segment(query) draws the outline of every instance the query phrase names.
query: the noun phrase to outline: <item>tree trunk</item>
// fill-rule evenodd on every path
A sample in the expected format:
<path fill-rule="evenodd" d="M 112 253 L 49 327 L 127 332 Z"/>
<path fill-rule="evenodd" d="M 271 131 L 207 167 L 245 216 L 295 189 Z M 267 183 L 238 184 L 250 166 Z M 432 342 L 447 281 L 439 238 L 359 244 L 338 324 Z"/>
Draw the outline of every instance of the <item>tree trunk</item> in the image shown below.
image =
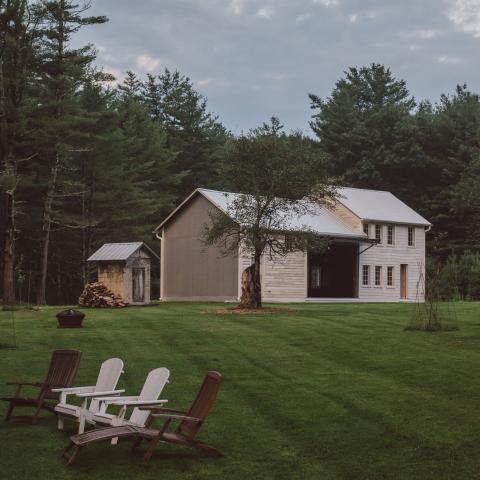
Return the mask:
<path fill-rule="evenodd" d="M 239 308 L 254 309 L 262 308 L 261 282 L 260 277 L 260 258 L 255 263 L 244 270 L 242 274 L 242 293 L 240 301 Z"/>
<path fill-rule="evenodd" d="M 12 304 L 15 300 L 14 277 L 14 254 L 15 232 L 15 199 L 14 195 L 15 191 L 15 184 L 11 182 L 16 174 L 7 135 L 7 110 L 6 105 L 5 82 L 3 71 L 3 60 L 4 48 L 2 48 L 2 54 L 0 57 L 0 163 L 1 171 L 7 176 L 13 176 L 8 182 L 13 184 L 7 186 L 3 186 L 2 198 L 3 222 L 2 242 L 3 248 L 2 256 L 3 262 L 2 280 L 3 300 L 4 304 Z"/>
<path fill-rule="evenodd" d="M 37 292 L 37 304 L 42 305 L 46 304 L 46 288 L 51 229 L 52 209 L 53 203 L 56 193 L 58 176 L 61 163 L 61 137 L 59 133 L 55 140 L 55 155 L 46 196 L 43 216 L 42 237 L 41 262 L 40 269 L 40 283 Z M 55 115 L 56 120 L 62 119 L 63 113 L 62 103 L 65 95 L 64 61 L 65 55 L 64 49 L 65 35 L 64 13 L 65 15 L 65 2 L 62 0 L 59 3 L 60 13 L 57 26 L 58 30 L 58 41 L 55 76 L 57 81 L 55 85 L 55 98 L 57 105 Z"/>
<path fill-rule="evenodd" d="M 52 206 L 55 195 L 60 158 L 59 159 L 58 149 L 55 162 L 52 168 L 50 180 L 45 202 L 44 211 L 44 215 L 42 231 L 40 273 L 40 283 L 37 290 L 37 305 L 46 305 L 46 287 L 48 268 L 48 262 L 50 242 Z"/>
<path fill-rule="evenodd" d="M 8 191 L 3 194 L 4 203 L 5 225 L 4 230 L 3 253 L 3 304 L 12 304 L 15 300 L 14 277 L 14 251 L 15 233 L 14 210 L 14 198 L 13 191 Z"/>

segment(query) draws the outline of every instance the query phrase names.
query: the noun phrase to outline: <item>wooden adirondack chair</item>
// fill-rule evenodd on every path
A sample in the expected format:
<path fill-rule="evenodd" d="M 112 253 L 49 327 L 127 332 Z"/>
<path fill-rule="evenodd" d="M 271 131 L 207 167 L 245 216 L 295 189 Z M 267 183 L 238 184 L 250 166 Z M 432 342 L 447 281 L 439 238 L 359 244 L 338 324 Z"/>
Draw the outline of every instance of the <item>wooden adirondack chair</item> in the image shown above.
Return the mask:
<path fill-rule="evenodd" d="M 80 449 L 92 443 L 110 440 L 115 437 L 126 438 L 135 438 L 133 450 L 137 449 L 143 440 L 148 440 L 150 444 L 144 456 L 145 461 L 149 461 L 159 441 L 191 447 L 210 455 L 219 457 L 224 456 L 220 451 L 203 442 L 196 440 L 196 436 L 207 417 L 216 399 L 220 385 L 223 379 L 220 373 L 212 371 L 208 372 L 198 393 L 188 412 L 183 412 L 170 409 L 150 407 L 145 407 L 145 410 L 161 412 L 151 414 L 147 427 L 141 427 L 130 425 L 93 430 L 80 435 L 71 436 L 69 444 L 63 453 L 69 465 L 74 462 Z M 164 424 L 159 431 L 148 427 L 155 418 L 165 418 Z M 172 432 L 167 432 L 170 422 L 180 420 L 178 427 Z"/>
<path fill-rule="evenodd" d="M 94 386 L 76 387 L 53 389 L 52 391 L 60 394 L 60 403 L 57 404 L 54 409 L 58 417 L 58 429 L 63 429 L 64 422 L 64 418 L 76 420 L 79 424 L 78 434 L 84 432 L 86 422 L 92 423 L 92 416 L 99 411 L 100 406 L 100 402 L 97 397 L 118 395 L 124 392 L 124 390 L 115 390 L 120 376 L 123 372 L 124 362 L 118 358 L 112 358 L 103 362 L 98 375 L 96 384 Z M 67 403 L 67 396 L 72 394 L 82 399 L 82 404 L 80 406 Z M 90 405 L 87 404 L 90 399 Z"/>
<path fill-rule="evenodd" d="M 100 402 L 99 411 L 92 416 L 92 423 L 111 426 L 132 425 L 141 427 L 145 426 L 150 414 L 150 410 L 141 410 L 140 407 L 158 406 L 167 403 L 167 400 L 160 400 L 158 399 L 169 378 L 169 370 L 162 367 L 153 370 L 148 374 L 141 392 L 139 396 L 128 396 L 95 398 Z M 115 415 L 107 412 L 109 405 L 121 406 L 119 413 Z M 125 418 L 129 407 L 134 407 L 129 419 Z M 115 436 L 112 440 L 112 445 L 118 441 Z"/>
<path fill-rule="evenodd" d="M 7 382 L 10 385 L 17 385 L 15 396 L 9 397 L 1 397 L 0 400 L 6 401 L 10 403 L 4 420 L 8 421 L 13 418 L 18 419 L 30 419 L 34 424 L 38 422 L 39 415 L 42 409 L 53 413 L 55 405 L 58 403 L 59 394 L 53 391 L 54 388 L 65 387 L 70 387 L 74 381 L 80 362 L 81 356 L 81 352 L 76 350 L 56 350 L 52 354 L 48 371 L 44 381 L 34 383 L 21 381 Z M 39 392 L 36 398 L 28 398 L 20 396 L 22 386 L 30 386 L 39 388 Z M 12 413 L 15 407 L 29 407 L 34 408 L 34 413 L 30 416 L 13 416 Z"/>

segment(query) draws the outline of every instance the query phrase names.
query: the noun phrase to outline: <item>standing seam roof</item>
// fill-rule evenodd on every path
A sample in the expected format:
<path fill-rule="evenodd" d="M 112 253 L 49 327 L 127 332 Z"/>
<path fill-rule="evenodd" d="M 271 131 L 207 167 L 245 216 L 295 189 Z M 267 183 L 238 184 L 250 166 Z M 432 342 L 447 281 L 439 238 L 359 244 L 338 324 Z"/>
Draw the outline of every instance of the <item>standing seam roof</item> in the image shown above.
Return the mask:
<path fill-rule="evenodd" d="M 87 261 L 121 261 L 126 260 L 144 245 L 143 242 L 131 242 L 127 243 L 109 243 L 105 244 L 101 247 L 88 258 Z"/>

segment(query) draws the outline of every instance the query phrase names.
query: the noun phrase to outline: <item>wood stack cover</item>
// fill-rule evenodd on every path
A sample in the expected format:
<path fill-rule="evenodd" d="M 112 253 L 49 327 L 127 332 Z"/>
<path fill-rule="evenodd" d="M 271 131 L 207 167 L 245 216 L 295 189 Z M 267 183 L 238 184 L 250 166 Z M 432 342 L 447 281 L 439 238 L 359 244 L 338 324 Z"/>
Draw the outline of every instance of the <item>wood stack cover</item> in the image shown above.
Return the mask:
<path fill-rule="evenodd" d="M 128 302 L 124 301 L 120 295 L 115 294 L 111 291 L 101 282 L 93 282 L 85 286 L 84 290 L 80 296 L 78 302 L 80 306 L 98 308 L 107 308 L 111 307 L 122 308 L 128 306 Z"/>

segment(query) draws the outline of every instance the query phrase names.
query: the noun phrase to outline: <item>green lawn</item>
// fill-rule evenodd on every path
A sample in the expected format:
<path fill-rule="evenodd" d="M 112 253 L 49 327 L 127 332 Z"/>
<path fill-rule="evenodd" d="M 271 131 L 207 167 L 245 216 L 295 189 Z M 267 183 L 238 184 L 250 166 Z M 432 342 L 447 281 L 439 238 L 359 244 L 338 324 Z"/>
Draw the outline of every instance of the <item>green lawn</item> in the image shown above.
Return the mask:
<path fill-rule="evenodd" d="M 92 446 L 82 451 L 75 466 L 66 467 L 60 455 L 75 427 L 71 423 L 64 432 L 57 431 L 54 417 L 47 414 L 37 427 L 22 423 L 0 424 L 0 477 L 11 479 L 117 479 L 431 479 L 480 479 L 480 303 L 463 303 L 456 306 L 460 331 L 433 333 L 403 331 L 413 306 L 403 304 L 311 305 L 292 306 L 294 313 L 263 316 L 219 315 L 210 313 L 220 305 L 206 304 L 172 304 L 120 310 L 88 310 L 83 330 L 57 329 L 54 315 L 59 308 L 16 312 L 17 350 L 0 350 L 0 396 L 12 392 L 4 382 L 10 379 L 39 380 L 43 375 L 53 348 L 78 348 L 84 352 L 76 384 L 94 383 L 101 360 L 117 355 L 125 360 L 126 371 L 119 383 L 131 394 L 136 394 L 149 370 L 163 365 L 171 369 L 170 381 L 162 394 L 172 408 L 187 408 L 207 370 L 216 369 L 226 377 L 217 402 L 200 436 L 227 454 L 224 459 L 212 459 L 180 447 L 160 445 L 151 461 L 145 465 L 137 454 L 130 454 L 128 442 Z M 1 415 L 7 405 L 0 402 Z"/>

